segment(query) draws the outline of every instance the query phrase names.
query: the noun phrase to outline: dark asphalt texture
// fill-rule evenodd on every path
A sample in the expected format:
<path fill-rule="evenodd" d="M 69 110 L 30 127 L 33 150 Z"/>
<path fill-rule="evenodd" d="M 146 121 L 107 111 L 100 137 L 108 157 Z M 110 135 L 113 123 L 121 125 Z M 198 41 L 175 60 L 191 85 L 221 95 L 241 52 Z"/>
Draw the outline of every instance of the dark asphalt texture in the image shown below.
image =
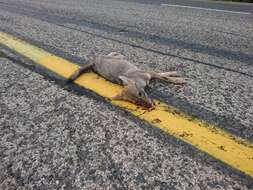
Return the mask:
<path fill-rule="evenodd" d="M 156 130 L 121 110 L 111 106 L 95 95 L 59 84 L 60 79 L 49 78 L 45 70 L 41 72 L 16 60 L 8 60 L 2 53 L 0 77 L 0 98 L 1 156 L 0 189 L 201 189 L 253 189 L 252 179 L 164 133 Z M 163 7 L 158 3 L 122 1 L 90 1 L 44 0 L 40 1 L 22 0 L 0 0 L 0 30 L 10 33 L 58 55 L 80 63 L 85 62 L 86 55 L 93 50 L 99 53 L 108 53 L 112 51 L 119 51 L 128 57 L 133 63 L 142 68 L 163 71 L 177 69 L 188 78 L 188 84 L 180 89 L 160 83 L 154 84 L 149 91 L 152 96 L 176 107 L 194 117 L 206 120 L 236 135 L 253 141 L 253 71 L 252 67 L 253 53 L 253 32 L 252 15 L 243 15 Z M 240 4 L 224 4 L 229 11 L 231 7 L 245 6 Z"/>
<path fill-rule="evenodd" d="M 154 0 L 117 0 L 120 1 L 133 2 L 137 3 L 148 4 L 159 5 L 163 4 L 178 5 L 195 7 L 204 8 L 221 10 L 234 11 L 245 12 L 249 12 L 253 13 L 253 7 L 252 3 L 242 3 L 232 2 L 216 1 L 196 0 L 195 1 L 189 0 Z"/>

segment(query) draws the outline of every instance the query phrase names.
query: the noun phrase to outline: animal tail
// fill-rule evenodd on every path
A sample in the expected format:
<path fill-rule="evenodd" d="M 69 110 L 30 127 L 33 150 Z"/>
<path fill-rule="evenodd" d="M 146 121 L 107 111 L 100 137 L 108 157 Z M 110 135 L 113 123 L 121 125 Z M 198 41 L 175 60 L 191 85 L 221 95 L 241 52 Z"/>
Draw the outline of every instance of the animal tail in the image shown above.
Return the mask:
<path fill-rule="evenodd" d="M 86 65 L 81 67 L 72 74 L 66 81 L 66 83 L 69 83 L 74 81 L 75 80 L 82 74 L 86 71 L 92 68 L 93 64 L 91 62 L 90 64 L 86 64 Z"/>

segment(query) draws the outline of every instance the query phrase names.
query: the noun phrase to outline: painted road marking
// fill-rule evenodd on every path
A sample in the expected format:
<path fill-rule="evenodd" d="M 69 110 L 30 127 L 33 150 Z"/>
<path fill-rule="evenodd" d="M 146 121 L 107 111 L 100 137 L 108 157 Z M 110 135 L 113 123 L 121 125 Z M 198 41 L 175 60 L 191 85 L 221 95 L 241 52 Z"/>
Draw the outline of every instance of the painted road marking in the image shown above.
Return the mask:
<path fill-rule="evenodd" d="M 252 14 L 249 12 L 233 11 L 225 10 L 218 9 L 204 8 L 200 7 L 186 6 L 181 5 L 169 4 L 159 4 L 162 6 L 172 7 L 185 8 L 192 9 L 205 10 L 209 11 L 222 12 L 228 13 L 241 14 Z"/>
<path fill-rule="evenodd" d="M 180 112 L 174 108 L 159 101 L 155 100 L 156 105 L 154 110 L 148 111 L 128 102 L 120 101 L 113 101 L 109 99 L 115 95 L 123 88 L 120 86 L 112 83 L 100 77 L 94 73 L 90 72 L 84 74 L 77 79 L 75 83 L 85 88 L 93 91 L 99 95 L 105 97 L 114 105 L 116 105 L 124 109 L 141 119 L 146 121 L 151 124 L 176 137 L 190 144 L 212 156 L 252 177 L 253 177 L 253 144 L 245 140 L 228 133 L 212 125 L 196 119 L 194 119 Z M 0 43 L 20 54 L 26 57 L 34 62 L 63 77 L 68 78 L 79 66 L 71 62 L 50 53 L 42 49 L 32 45 L 6 33 L 0 32 Z"/>

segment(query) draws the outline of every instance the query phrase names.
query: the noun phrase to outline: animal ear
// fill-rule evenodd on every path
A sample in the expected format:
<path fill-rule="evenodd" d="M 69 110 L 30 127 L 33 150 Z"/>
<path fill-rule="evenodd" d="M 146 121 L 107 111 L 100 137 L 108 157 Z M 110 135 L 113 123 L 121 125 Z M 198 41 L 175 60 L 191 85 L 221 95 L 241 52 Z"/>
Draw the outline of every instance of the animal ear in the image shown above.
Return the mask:
<path fill-rule="evenodd" d="M 119 76 L 119 77 L 122 81 L 123 85 L 135 84 L 135 82 L 131 79 L 124 76 Z"/>

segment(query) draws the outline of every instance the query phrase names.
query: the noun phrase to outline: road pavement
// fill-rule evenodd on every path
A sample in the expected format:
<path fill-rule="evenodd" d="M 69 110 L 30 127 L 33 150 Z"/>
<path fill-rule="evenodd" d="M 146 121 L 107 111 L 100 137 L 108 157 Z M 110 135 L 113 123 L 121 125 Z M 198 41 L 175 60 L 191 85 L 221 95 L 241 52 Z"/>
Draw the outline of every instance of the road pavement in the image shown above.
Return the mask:
<path fill-rule="evenodd" d="M 0 101 L 1 151 L 1 163 L 0 182 L 2 189 L 203 189 L 248 189 L 253 188 L 252 178 L 246 176 L 188 145 L 151 127 L 103 101 L 94 95 L 73 91 L 29 67 L 27 68 L 17 61 L 1 58 L 0 77 L 1 87 Z M 44 0 L 40 1 L 22 0 L 0 0 L 0 30 L 7 32 L 63 57 L 80 63 L 85 62 L 86 55 L 93 50 L 103 54 L 113 51 L 120 51 L 132 62 L 141 68 L 162 71 L 177 69 L 187 78 L 188 84 L 182 88 L 159 83 L 152 86 L 149 92 L 152 96 L 178 108 L 189 115 L 205 120 L 237 136 L 253 141 L 253 71 L 252 66 L 253 34 L 252 15 L 189 9 L 183 8 L 162 6 L 158 3 L 123 1 L 90 1 Z M 211 8 L 235 11 L 250 11 L 245 9 L 231 7 L 246 7 L 240 4 L 221 5 L 226 7 L 209 7 Z M 199 4 L 188 4 L 186 6 L 202 6 Z"/>

